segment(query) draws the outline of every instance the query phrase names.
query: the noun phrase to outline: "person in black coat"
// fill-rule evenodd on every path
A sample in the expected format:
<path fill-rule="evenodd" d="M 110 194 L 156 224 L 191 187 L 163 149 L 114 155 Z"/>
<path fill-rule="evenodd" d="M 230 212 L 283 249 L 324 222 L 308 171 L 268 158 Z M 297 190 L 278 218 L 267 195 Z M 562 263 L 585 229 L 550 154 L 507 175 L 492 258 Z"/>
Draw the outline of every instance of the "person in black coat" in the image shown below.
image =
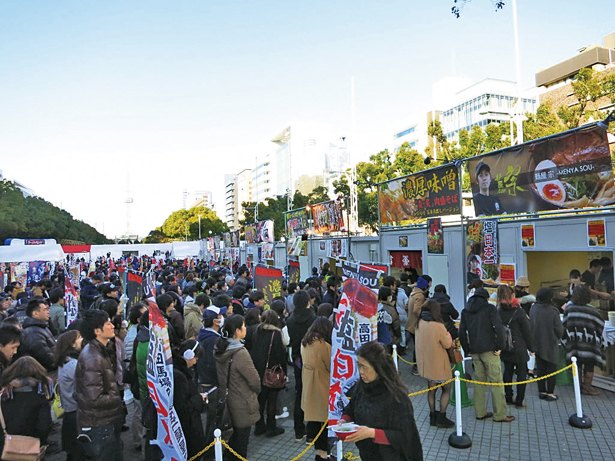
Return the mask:
<path fill-rule="evenodd" d="M 41 445 L 45 445 L 52 428 L 50 401 L 53 394 L 52 381 L 47 377 L 45 368 L 38 363 L 33 357 L 25 356 L 18 359 L 4 371 L 0 385 L 4 390 L 1 401 L 1 407 L 6 426 L 7 434 L 35 437 L 40 440 Z M 4 434 L 0 430 L 0 454 L 4 445 Z"/>
<path fill-rule="evenodd" d="M 513 298 L 513 289 L 507 285 L 500 285 L 497 290 L 497 295 L 498 311 L 503 325 L 507 325 L 510 329 L 514 346 L 512 350 L 503 350 L 501 354 L 501 358 L 504 364 L 504 372 L 503 374 L 504 382 L 512 382 L 514 373 L 517 375 L 517 381 L 526 381 L 528 372 L 527 363 L 529 358 L 528 354 L 528 350 L 533 351 L 533 339 L 531 333 L 529 320 L 524 310 L 522 309 L 518 300 Z M 514 404 L 518 407 L 523 407 L 523 402 L 525 395 L 526 384 L 519 384 L 516 386 L 517 394 L 516 399 L 513 399 L 513 391 L 512 386 L 504 386 L 505 396 L 507 404 Z"/>
<path fill-rule="evenodd" d="M 538 290 L 536 295 L 537 301 L 532 307 L 530 311 L 530 321 L 536 357 L 536 364 L 537 376 L 540 377 L 556 371 L 559 358 L 559 346 L 564 330 L 564 328 L 560 318 L 559 311 L 552 303 L 552 299 L 554 294 L 552 289 L 545 287 Z M 556 376 L 551 377 L 537 382 L 539 393 L 539 398 L 548 401 L 554 401 L 558 399 L 554 393 L 556 381 Z"/>
<path fill-rule="evenodd" d="M 316 318 L 315 314 L 308 306 L 310 298 L 307 292 L 303 290 L 298 290 L 293 297 L 293 302 L 295 309 L 287 321 L 287 327 L 290 338 L 291 354 L 295 380 L 295 390 L 296 392 L 294 406 L 294 423 L 295 439 L 301 439 L 305 434 L 305 429 L 304 414 L 301 408 L 302 382 L 301 342 L 307 331 Z"/>
<path fill-rule="evenodd" d="M 279 327 L 279 316 L 274 310 L 267 310 L 262 315 L 262 322 L 254 334 L 252 347 L 250 354 L 262 382 L 266 368 L 280 366 L 286 374 L 287 366 L 285 347 L 282 340 L 282 333 Z M 273 437 L 284 433 L 284 429 L 276 426 L 276 419 L 275 419 L 279 389 L 267 387 L 263 384 L 258 397 L 260 413 L 260 419 L 256 424 L 254 434 L 258 436 L 266 433 L 267 437 Z"/>
<path fill-rule="evenodd" d="M 180 345 L 179 353 L 173 356 L 173 368 L 174 392 L 173 405 L 177 413 L 186 441 L 189 459 L 205 447 L 205 438 L 201 418 L 201 413 L 204 408 L 204 401 L 197 388 L 192 370 L 201 354 L 199 343 L 194 340 L 186 340 Z"/>
<path fill-rule="evenodd" d="M 431 298 L 440 304 L 442 317 L 445 326 L 454 341 L 459 335 L 458 330 L 455 326 L 454 321 L 459 317 L 459 313 L 450 301 L 450 298 L 444 285 L 439 284 L 434 287 L 434 294 Z"/>
<path fill-rule="evenodd" d="M 26 310 L 26 317 L 23 323 L 23 334 L 21 343 L 18 352 L 19 357 L 29 355 L 36 359 L 47 371 L 55 370 L 54 353 L 56 341 L 51 331 L 48 327 L 49 316 L 50 314 L 48 302 L 42 298 L 33 298 L 28 304 Z"/>

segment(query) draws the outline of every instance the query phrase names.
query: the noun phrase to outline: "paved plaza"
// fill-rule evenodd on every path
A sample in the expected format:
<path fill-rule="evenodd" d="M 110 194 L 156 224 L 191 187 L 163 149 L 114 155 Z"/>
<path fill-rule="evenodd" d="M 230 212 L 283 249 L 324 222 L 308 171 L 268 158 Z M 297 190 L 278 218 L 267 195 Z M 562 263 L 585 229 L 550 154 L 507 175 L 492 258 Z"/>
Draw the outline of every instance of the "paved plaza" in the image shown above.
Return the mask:
<path fill-rule="evenodd" d="M 601 396 L 593 397 L 583 396 L 584 412 L 593 420 L 593 428 L 588 430 L 575 429 L 568 424 L 568 417 L 575 412 L 573 385 L 556 387 L 556 392 L 561 398 L 556 402 L 539 401 L 536 384 L 530 384 L 527 389 L 526 406 L 523 410 L 509 405 L 509 413 L 517 417 L 513 423 L 496 423 L 490 420 L 476 421 L 472 406 L 462 409 L 464 431 L 472 438 L 473 444 L 470 449 L 460 450 L 449 446 L 448 437 L 454 430 L 429 427 L 429 412 L 425 394 L 413 397 L 415 416 L 422 442 L 426 461 L 461 460 L 499 461 L 504 460 L 556 460 L 560 461 L 575 460 L 615 460 L 615 394 L 604 390 Z M 305 439 L 301 442 L 294 440 L 292 416 L 278 422 L 287 432 L 275 438 L 257 437 L 251 436 L 248 459 L 256 461 L 289 461 L 305 448 Z M 410 366 L 400 362 L 402 378 L 412 392 L 425 388 L 425 380 L 410 373 Z M 289 388 L 281 392 L 282 405 L 291 410 L 294 392 L 291 371 Z M 126 461 L 139 459 L 138 454 L 125 444 L 124 457 Z M 65 453 L 47 456 L 48 461 L 65 460 Z M 358 454 L 353 444 L 345 444 L 344 453 L 351 451 L 354 455 Z M 314 452 L 311 448 L 301 459 L 314 460 Z M 448 412 L 449 418 L 454 419 L 454 407 L 450 406 Z M 59 440 L 59 426 L 52 436 L 54 440 Z M 470 385 L 469 393 L 471 398 L 473 390 Z M 122 436 L 127 441 L 127 432 Z"/>

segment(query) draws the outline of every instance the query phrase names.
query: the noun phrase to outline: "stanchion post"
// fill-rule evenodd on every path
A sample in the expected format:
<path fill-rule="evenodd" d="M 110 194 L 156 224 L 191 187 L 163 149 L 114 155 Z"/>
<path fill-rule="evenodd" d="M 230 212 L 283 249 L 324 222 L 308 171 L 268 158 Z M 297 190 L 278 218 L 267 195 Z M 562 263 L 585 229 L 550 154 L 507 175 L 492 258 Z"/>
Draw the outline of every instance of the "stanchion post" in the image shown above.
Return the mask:
<path fill-rule="evenodd" d="M 393 349 L 392 357 L 396 368 L 397 373 L 398 372 L 399 372 L 398 362 L 398 358 L 397 347 L 394 343 L 392 347 Z"/>
<path fill-rule="evenodd" d="M 461 394 L 461 387 L 459 378 L 460 374 L 459 370 L 455 370 L 455 393 L 456 397 L 455 401 L 456 419 L 456 431 L 450 435 L 448 441 L 450 446 L 461 449 L 471 448 L 472 444 L 472 440 L 462 429 L 462 404 L 460 396 Z"/>
<path fill-rule="evenodd" d="M 215 429 L 214 431 L 215 443 L 214 447 L 215 457 L 215 461 L 223 461 L 223 455 L 221 439 L 221 434 L 222 434 L 220 429 Z"/>
<path fill-rule="evenodd" d="M 592 423 L 591 419 L 583 414 L 578 368 L 577 363 L 577 357 L 571 357 L 572 365 L 573 384 L 575 396 L 576 409 L 576 413 L 570 416 L 569 420 L 569 424 L 574 427 L 584 429 L 592 428 Z"/>
<path fill-rule="evenodd" d="M 337 460 L 341 461 L 342 459 L 343 461 L 343 444 L 342 440 L 338 440 L 336 444 L 337 452 Z"/>

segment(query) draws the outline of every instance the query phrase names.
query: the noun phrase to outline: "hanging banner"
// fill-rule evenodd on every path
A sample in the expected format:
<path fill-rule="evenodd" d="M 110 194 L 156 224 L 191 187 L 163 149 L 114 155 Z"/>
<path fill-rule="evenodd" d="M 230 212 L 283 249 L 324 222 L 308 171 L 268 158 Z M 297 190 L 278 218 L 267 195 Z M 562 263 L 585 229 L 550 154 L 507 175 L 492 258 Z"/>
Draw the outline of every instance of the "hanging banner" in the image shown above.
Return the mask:
<path fill-rule="evenodd" d="M 224 234 L 223 232 L 223 237 L 224 247 L 226 248 L 230 248 L 231 246 L 231 233 L 229 232 L 225 232 Z"/>
<path fill-rule="evenodd" d="M 313 220 L 313 226 L 314 234 L 321 235 L 326 233 L 337 232 L 341 231 L 344 227 L 344 223 L 342 211 L 342 204 L 338 201 L 328 201 L 310 206 Z"/>
<path fill-rule="evenodd" d="M 356 351 L 362 345 L 377 339 L 377 296 L 370 288 L 363 286 L 356 278 L 348 278 L 343 284 L 343 290 L 339 304 L 335 312 L 335 319 L 332 337 L 330 388 L 329 394 L 328 413 L 329 425 L 335 425 L 342 415 L 342 411 L 349 401 L 347 394 L 349 390 L 359 379 Z"/>
<path fill-rule="evenodd" d="M 238 248 L 240 245 L 240 232 L 241 231 L 237 230 L 230 233 L 231 239 L 231 247 Z"/>
<path fill-rule="evenodd" d="M 591 219 L 587 221 L 587 229 L 588 247 L 606 247 L 606 228 L 604 219 Z"/>
<path fill-rule="evenodd" d="M 298 284 L 300 280 L 300 264 L 298 260 L 289 260 L 288 273 L 288 282 L 291 283 L 296 283 Z"/>
<path fill-rule="evenodd" d="M 477 216 L 533 212 L 562 209 L 573 209 L 611 205 L 615 203 L 615 187 L 606 129 L 596 124 L 516 146 L 468 160 L 467 164 L 470 177 L 475 211 Z"/>
<path fill-rule="evenodd" d="M 79 305 L 78 296 L 77 292 L 72 282 L 70 275 L 64 277 L 65 291 L 64 299 L 65 301 L 65 310 L 66 314 L 65 319 L 65 327 L 68 328 L 73 322 L 77 320 L 78 316 Z"/>
<path fill-rule="evenodd" d="M 524 248 L 535 248 L 535 229 L 534 224 L 521 224 L 521 246 Z"/>
<path fill-rule="evenodd" d="M 126 286 L 126 293 L 128 300 L 125 309 L 127 313 L 132 306 L 141 301 L 142 297 L 143 276 L 142 273 L 129 270 L 127 275 Z"/>
<path fill-rule="evenodd" d="M 368 266 L 363 265 L 359 263 L 353 263 L 344 261 L 342 264 L 342 280 L 345 281 L 348 279 L 357 279 L 361 285 L 371 289 L 378 289 L 381 284 L 381 278 L 383 274 L 386 274 L 387 270 L 386 266 L 384 266 L 384 270 L 380 269 L 375 270 Z"/>
<path fill-rule="evenodd" d="M 482 280 L 493 284 L 499 277 L 499 260 L 498 233 L 497 220 L 482 220 L 469 223 L 466 227 L 466 246 L 468 278 L 468 282 L 478 277 Z"/>
<path fill-rule="evenodd" d="M 270 243 L 274 242 L 274 224 L 273 220 L 267 220 L 263 221 L 259 221 L 256 225 L 256 243 Z"/>
<path fill-rule="evenodd" d="M 72 283 L 75 290 L 79 290 L 80 286 L 80 280 L 81 270 L 79 265 L 74 265 L 69 267 L 68 275 L 70 278 Z"/>
<path fill-rule="evenodd" d="M 309 216 L 307 210 L 304 208 L 295 210 L 289 211 L 285 213 L 286 225 L 286 231 L 288 237 L 299 237 L 297 236 L 307 235 L 309 226 Z"/>
<path fill-rule="evenodd" d="M 382 227 L 401 226 L 418 223 L 426 218 L 457 214 L 461 213 L 458 184 L 459 168 L 454 165 L 447 165 L 382 183 L 378 187 L 378 196 L 380 223 Z"/>
<path fill-rule="evenodd" d="M 289 239 L 287 250 L 289 256 L 298 256 L 301 254 L 302 246 L 302 238 L 300 237 L 295 237 L 297 238 L 293 238 Z"/>
<path fill-rule="evenodd" d="M 275 268 L 257 265 L 254 271 L 254 282 L 256 290 L 262 291 L 265 297 L 265 303 L 268 307 L 272 303 L 274 298 L 282 295 L 282 283 L 284 279 L 282 270 Z"/>
<path fill-rule="evenodd" d="M 515 264 L 501 264 L 499 269 L 500 273 L 500 283 L 509 285 L 514 287 L 516 279 L 516 271 Z"/>
<path fill-rule="evenodd" d="M 28 286 L 34 285 L 42 280 L 44 276 L 46 269 L 46 263 L 43 261 L 33 261 L 25 264 L 28 264 L 27 280 L 26 282 Z"/>
<path fill-rule="evenodd" d="M 444 245 L 443 230 L 441 218 L 431 218 L 427 220 L 427 250 L 428 254 L 444 254 Z"/>
<path fill-rule="evenodd" d="M 268 260 L 274 260 L 274 244 L 272 243 L 264 243 L 262 246 L 262 253 L 263 259 Z"/>
<path fill-rule="evenodd" d="M 152 443 L 158 445 L 162 451 L 163 459 L 183 461 L 187 460 L 187 446 L 179 419 L 173 405 L 173 370 L 171 349 L 166 321 L 155 303 L 150 303 L 149 314 L 149 342 L 146 371 L 148 391 L 157 413 L 157 438 Z"/>
<path fill-rule="evenodd" d="M 400 268 L 407 268 L 422 269 L 422 251 L 410 250 L 408 251 L 389 251 L 390 255 L 389 259 L 391 267 Z"/>
<path fill-rule="evenodd" d="M 216 250 L 220 250 L 221 248 L 221 237 L 220 235 L 216 235 L 215 237 L 214 235 L 214 249 Z"/>
<path fill-rule="evenodd" d="M 249 244 L 252 244 L 256 243 L 257 239 L 257 234 L 256 225 L 246 225 L 244 228 L 246 242 Z"/>
<path fill-rule="evenodd" d="M 331 239 L 326 241 L 326 253 L 329 258 L 337 258 L 341 257 L 346 258 L 348 257 L 348 243 L 347 239 Z"/>

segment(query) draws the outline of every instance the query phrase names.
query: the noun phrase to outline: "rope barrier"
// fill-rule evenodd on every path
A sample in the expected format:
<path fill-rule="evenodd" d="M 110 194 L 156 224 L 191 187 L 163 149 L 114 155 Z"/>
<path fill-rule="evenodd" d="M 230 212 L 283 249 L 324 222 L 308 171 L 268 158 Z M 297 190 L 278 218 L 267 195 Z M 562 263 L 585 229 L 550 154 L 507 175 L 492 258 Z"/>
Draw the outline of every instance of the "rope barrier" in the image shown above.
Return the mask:
<path fill-rule="evenodd" d="M 227 448 L 228 451 L 241 461 L 248 461 L 248 460 L 240 455 L 232 448 L 227 444 L 227 442 L 222 439 L 221 438 L 221 442 L 223 446 Z"/>
<path fill-rule="evenodd" d="M 318 433 L 308 445 L 296 456 L 289 461 L 296 461 L 298 460 L 305 455 L 310 448 L 314 445 L 316 441 L 322 433 L 325 428 L 326 428 L 328 421 L 325 421 L 322 426 Z"/>
<path fill-rule="evenodd" d="M 436 389 L 447 385 L 455 380 L 455 378 L 453 378 L 438 384 L 435 386 L 408 394 L 409 397 L 413 397 Z"/>
<path fill-rule="evenodd" d="M 193 461 L 199 458 L 200 457 L 207 451 L 215 445 L 216 440 L 214 439 L 211 443 L 195 455 L 191 457 L 188 461 Z"/>
<path fill-rule="evenodd" d="M 499 386 L 510 386 L 523 384 L 527 384 L 540 381 L 549 378 L 565 371 L 574 367 L 572 364 L 561 369 L 549 374 L 540 377 L 527 380 L 523 381 L 511 382 L 497 382 L 499 383 L 476 381 L 463 378 L 459 378 L 460 381 L 468 383 L 477 385 L 492 386 L 498 387 Z"/>
<path fill-rule="evenodd" d="M 406 360 L 399 355 L 396 357 L 403 362 L 410 365 L 416 365 L 416 362 L 411 362 Z"/>

